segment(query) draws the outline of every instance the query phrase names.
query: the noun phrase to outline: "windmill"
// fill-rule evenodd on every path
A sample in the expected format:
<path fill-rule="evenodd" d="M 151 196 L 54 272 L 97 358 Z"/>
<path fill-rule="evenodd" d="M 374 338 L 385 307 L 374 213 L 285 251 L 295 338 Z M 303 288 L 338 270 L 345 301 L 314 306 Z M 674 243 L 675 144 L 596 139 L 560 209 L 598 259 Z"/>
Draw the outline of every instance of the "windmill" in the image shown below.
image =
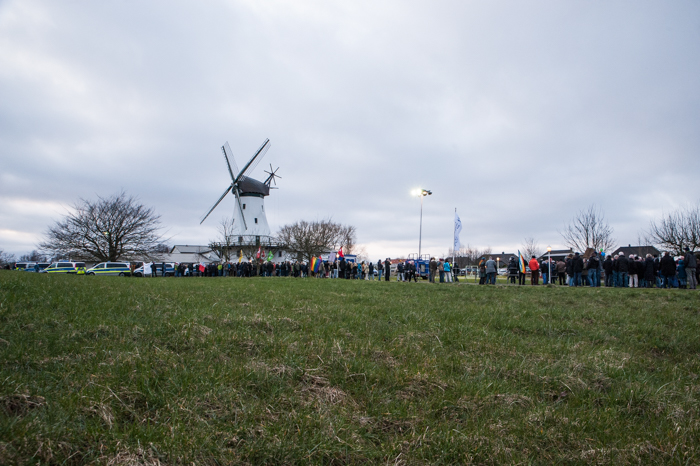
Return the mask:
<path fill-rule="evenodd" d="M 261 182 L 247 176 L 260 162 L 271 145 L 269 139 L 266 139 L 263 144 L 243 168 L 239 171 L 228 142 L 221 147 L 231 179 L 231 183 L 218 200 L 202 219 L 200 225 L 231 191 L 236 199 L 234 230 L 235 235 L 239 237 L 239 243 L 252 242 L 250 237 L 255 237 L 255 242 L 260 244 L 260 237 L 270 237 L 270 229 L 267 222 L 264 206 L 264 197 L 268 196 L 271 188 L 269 184 L 276 183 L 275 178 L 281 178 L 276 173 L 278 169 L 273 170 L 271 164 L 266 181 Z"/>

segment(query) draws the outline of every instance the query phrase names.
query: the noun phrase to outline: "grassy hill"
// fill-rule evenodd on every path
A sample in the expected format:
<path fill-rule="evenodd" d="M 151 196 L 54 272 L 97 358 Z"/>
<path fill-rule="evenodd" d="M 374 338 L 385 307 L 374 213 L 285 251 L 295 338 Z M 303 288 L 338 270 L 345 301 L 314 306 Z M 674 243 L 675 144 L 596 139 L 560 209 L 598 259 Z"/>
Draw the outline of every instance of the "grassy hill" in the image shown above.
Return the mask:
<path fill-rule="evenodd" d="M 700 464 L 700 341 L 698 337 L 700 294 L 691 291 L 412 284 L 337 280 L 193 278 L 184 279 L 54 276 L 0 271 L 0 464 L 229 464 L 411 464 L 500 463 L 567 464 Z"/>

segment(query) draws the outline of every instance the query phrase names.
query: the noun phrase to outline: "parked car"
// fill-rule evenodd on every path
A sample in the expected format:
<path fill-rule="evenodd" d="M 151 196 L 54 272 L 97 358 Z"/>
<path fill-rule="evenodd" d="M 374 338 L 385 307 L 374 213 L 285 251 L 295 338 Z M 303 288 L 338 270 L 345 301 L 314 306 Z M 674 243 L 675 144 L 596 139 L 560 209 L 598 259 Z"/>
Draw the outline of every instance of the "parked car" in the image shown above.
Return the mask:
<path fill-rule="evenodd" d="M 125 262 L 102 262 L 87 270 L 86 273 L 88 275 L 105 275 L 126 276 L 130 276 L 131 274 L 130 264 Z"/>
<path fill-rule="evenodd" d="M 166 277 L 170 277 L 175 275 L 175 271 L 176 263 L 166 263 L 166 267 L 165 274 Z M 156 276 L 163 276 L 162 267 L 162 263 L 153 263 L 151 266 L 152 271 L 155 271 Z M 133 276 L 137 277 L 143 277 L 143 264 L 141 266 L 134 270 Z"/>
<path fill-rule="evenodd" d="M 40 271 L 40 273 L 59 274 L 85 274 L 85 269 L 86 267 L 84 262 L 62 261 L 52 263 L 46 268 Z"/>
<path fill-rule="evenodd" d="M 19 262 L 15 263 L 13 269 L 19 271 L 29 271 L 33 272 L 36 262 L 28 262 L 24 261 L 26 262 Z"/>

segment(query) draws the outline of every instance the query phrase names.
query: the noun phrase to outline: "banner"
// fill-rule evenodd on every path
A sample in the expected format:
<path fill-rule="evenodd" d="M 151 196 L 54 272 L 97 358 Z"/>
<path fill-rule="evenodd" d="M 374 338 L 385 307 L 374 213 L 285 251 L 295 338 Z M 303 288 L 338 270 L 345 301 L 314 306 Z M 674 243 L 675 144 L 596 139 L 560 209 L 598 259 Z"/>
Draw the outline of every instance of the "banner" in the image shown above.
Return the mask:
<path fill-rule="evenodd" d="M 459 236 L 462 229 L 462 225 L 461 220 L 457 213 L 455 208 L 454 232 L 454 240 L 453 251 L 458 251 L 461 247 Z"/>

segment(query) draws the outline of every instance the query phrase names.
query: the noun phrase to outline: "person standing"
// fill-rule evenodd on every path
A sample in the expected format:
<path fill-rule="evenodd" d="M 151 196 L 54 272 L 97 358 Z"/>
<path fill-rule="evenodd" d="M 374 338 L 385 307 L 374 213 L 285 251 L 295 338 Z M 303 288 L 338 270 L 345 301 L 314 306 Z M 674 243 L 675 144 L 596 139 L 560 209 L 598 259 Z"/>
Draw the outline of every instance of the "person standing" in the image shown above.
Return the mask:
<path fill-rule="evenodd" d="M 613 262 L 611 257 L 608 253 L 603 263 L 603 268 L 605 275 L 605 287 L 614 287 L 613 276 Z"/>
<path fill-rule="evenodd" d="M 518 270 L 518 265 L 515 257 L 513 255 L 509 260 L 509 262 L 507 266 L 508 276 L 508 282 L 512 284 L 515 284 L 516 274 L 517 276 Z"/>
<path fill-rule="evenodd" d="M 431 283 L 435 283 L 435 276 L 437 272 L 438 268 L 438 266 L 437 262 L 434 257 L 431 257 L 429 264 L 429 282 Z"/>
<path fill-rule="evenodd" d="M 684 258 L 686 275 L 687 275 L 687 279 L 688 289 L 696 289 L 697 287 L 696 273 L 697 269 L 697 259 L 694 252 L 690 251 L 689 247 L 685 247 L 685 254 Z"/>
<path fill-rule="evenodd" d="M 486 261 L 485 257 L 482 257 L 478 265 L 479 275 L 479 285 L 482 285 L 486 283 L 487 274 L 486 267 Z"/>
<path fill-rule="evenodd" d="M 528 264 L 531 271 L 531 285 L 538 285 L 539 283 L 539 272 L 540 266 L 538 261 L 537 260 L 535 255 L 532 255 L 532 257 Z"/>
<path fill-rule="evenodd" d="M 399 262 L 397 265 L 397 281 L 400 282 L 405 281 L 404 274 L 404 264 L 403 262 Z"/>
<path fill-rule="evenodd" d="M 582 273 L 584 268 L 584 264 L 583 260 L 577 251 L 572 259 L 573 284 L 573 286 L 577 287 L 582 285 L 581 281 Z"/>
<path fill-rule="evenodd" d="M 378 281 L 380 281 L 381 283 L 383 272 L 383 264 L 381 260 L 378 260 L 376 268 L 377 268 L 378 276 Z"/>
<path fill-rule="evenodd" d="M 668 251 L 666 251 L 660 261 L 660 272 L 663 279 L 663 288 L 672 288 L 674 283 L 676 271 L 676 265 L 674 259 L 670 256 Z"/>
<path fill-rule="evenodd" d="M 644 276 L 645 286 L 648 288 L 652 288 L 655 283 L 655 267 L 654 260 L 651 254 L 647 254 L 644 264 Z"/>
<path fill-rule="evenodd" d="M 485 264 L 486 270 L 486 283 L 495 285 L 496 281 L 497 267 L 497 263 L 493 259 L 491 255 Z"/>
<path fill-rule="evenodd" d="M 450 263 L 449 260 L 445 260 L 443 267 L 444 268 L 445 278 L 447 283 L 452 283 L 452 268 Z"/>
<path fill-rule="evenodd" d="M 588 278 L 591 287 L 600 287 L 600 279 L 598 275 L 599 261 L 596 252 L 593 252 L 587 263 L 588 274 Z"/>
<path fill-rule="evenodd" d="M 391 263 L 389 258 L 386 258 L 385 263 L 384 261 L 385 275 L 385 281 L 389 282 L 390 281 L 391 269 Z"/>
<path fill-rule="evenodd" d="M 618 257 L 619 279 L 619 287 L 629 287 L 629 260 L 625 256 L 623 252 L 620 252 Z"/>
<path fill-rule="evenodd" d="M 374 263 L 373 263 L 370 261 L 368 265 L 368 270 L 369 280 L 374 280 Z"/>
<path fill-rule="evenodd" d="M 444 264 L 443 259 L 439 259 L 438 262 L 437 268 L 439 276 L 439 282 L 442 283 L 444 282 Z"/>

